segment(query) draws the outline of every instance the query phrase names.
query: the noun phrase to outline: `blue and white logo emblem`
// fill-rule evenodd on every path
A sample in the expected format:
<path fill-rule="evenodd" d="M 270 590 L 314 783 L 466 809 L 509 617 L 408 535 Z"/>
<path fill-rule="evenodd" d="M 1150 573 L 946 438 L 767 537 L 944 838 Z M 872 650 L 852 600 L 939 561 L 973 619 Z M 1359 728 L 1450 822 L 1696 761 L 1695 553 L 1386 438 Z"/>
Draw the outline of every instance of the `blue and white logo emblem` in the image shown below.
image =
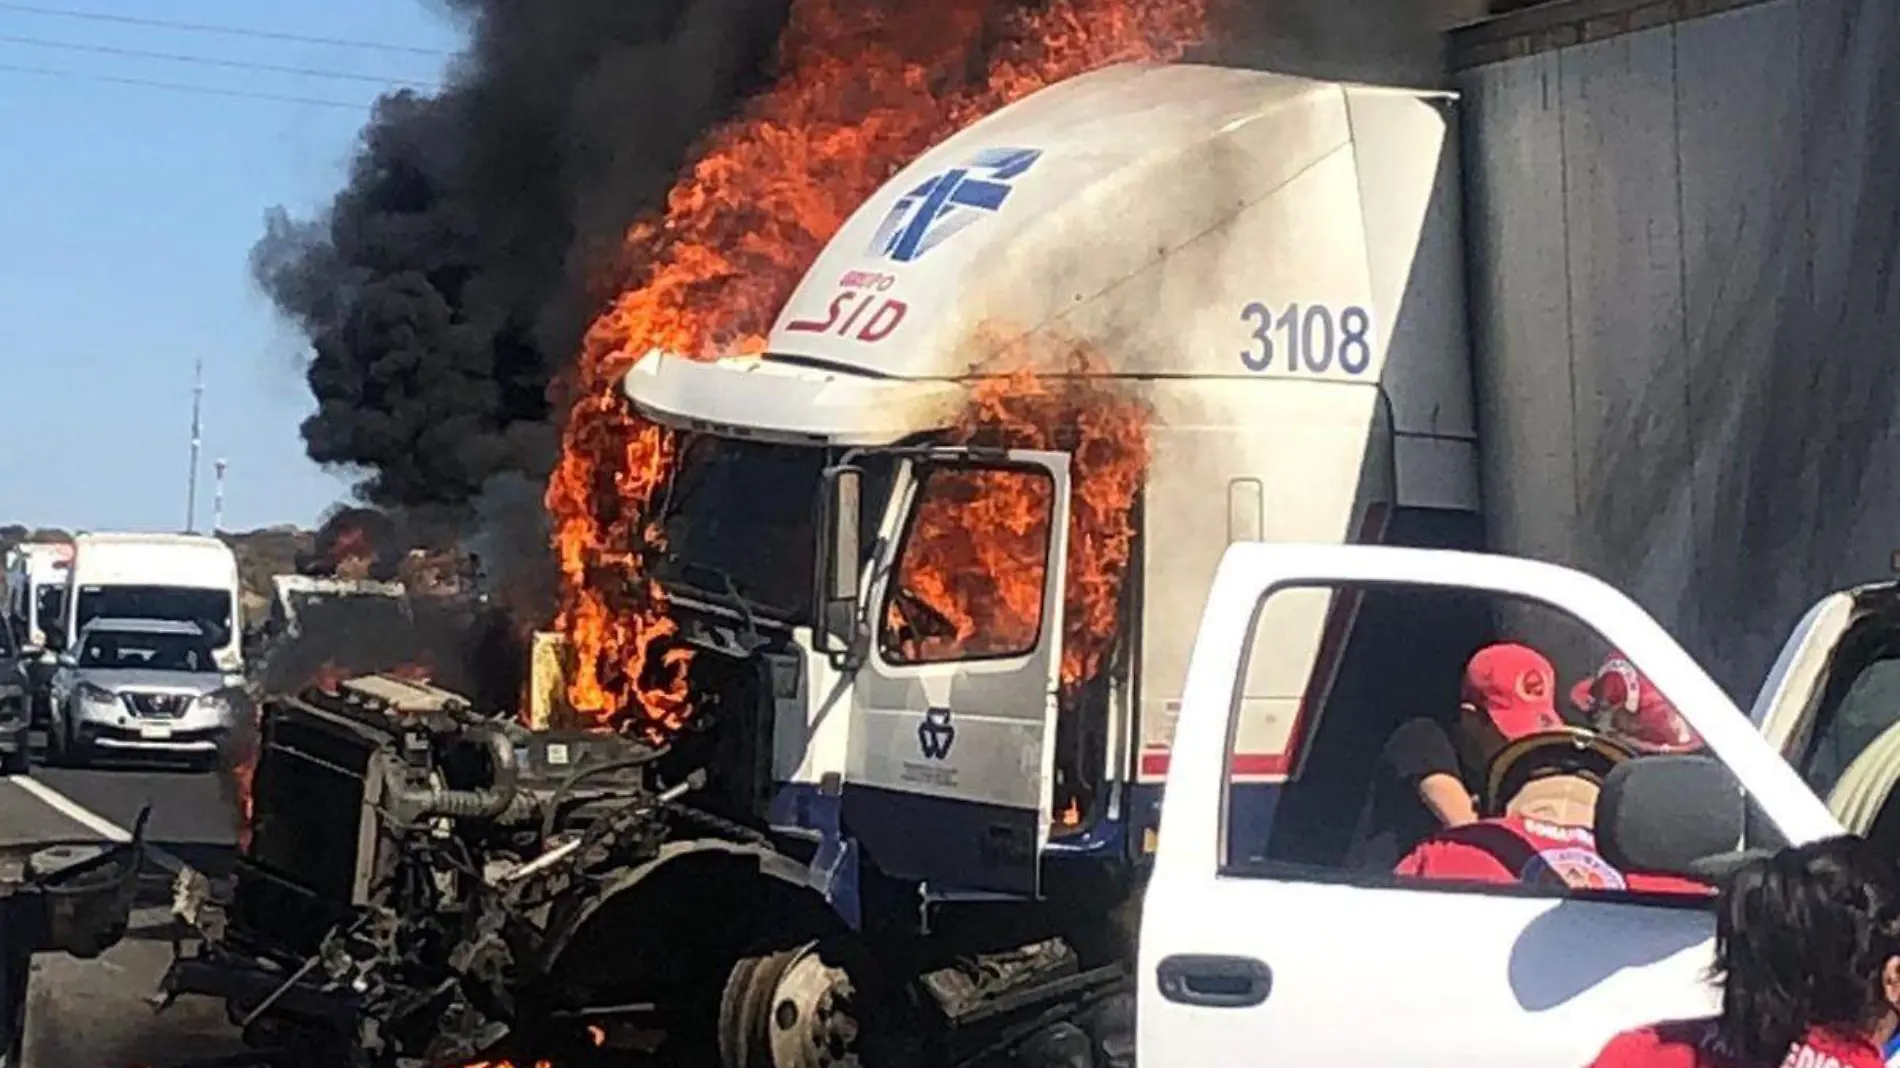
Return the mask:
<path fill-rule="evenodd" d="M 927 708 L 923 722 L 918 726 L 917 733 L 921 752 L 927 758 L 933 760 L 943 760 L 947 758 L 954 742 L 956 732 L 951 720 L 951 709 L 943 707 Z"/>
<path fill-rule="evenodd" d="M 933 175 L 901 197 L 882 220 L 871 242 L 869 253 L 901 262 L 912 261 L 979 220 L 999 210 L 1011 192 L 1013 180 L 1027 172 L 1043 154 L 1041 149 L 999 147 L 979 151 L 966 164 Z"/>

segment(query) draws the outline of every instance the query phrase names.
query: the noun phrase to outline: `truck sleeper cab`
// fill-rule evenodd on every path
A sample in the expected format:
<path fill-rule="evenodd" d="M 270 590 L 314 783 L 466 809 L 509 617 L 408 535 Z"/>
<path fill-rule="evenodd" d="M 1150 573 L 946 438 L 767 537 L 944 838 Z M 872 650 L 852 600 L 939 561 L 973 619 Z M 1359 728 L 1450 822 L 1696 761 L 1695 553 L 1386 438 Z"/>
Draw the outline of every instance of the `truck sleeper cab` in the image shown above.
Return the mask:
<path fill-rule="evenodd" d="M 1046 858 L 1136 859 L 1150 846 L 1194 619 L 1222 551 L 1235 540 L 1378 541 L 1469 547 L 1479 539 L 1475 436 L 1463 331 L 1453 124 L 1449 97 L 1191 65 L 1127 64 L 1071 79 L 1017 102 L 954 135 L 899 173 L 844 224 L 784 306 L 762 356 L 701 362 L 655 351 L 629 370 L 624 390 L 640 414 L 689 435 L 667 525 L 672 558 L 659 569 L 707 690 L 721 668 L 754 657 L 770 663 L 771 820 L 944 899 L 1038 895 Z M 1056 375 L 1071 369 L 1037 361 L 1085 349 L 1094 386 L 1146 409 L 1149 459 L 1133 504 L 1136 545 L 1122 585 L 1117 644 L 1088 686 L 1065 686 L 1061 676 L 1072 497 L 1090 493 L 1088 464 L 1057 448 L 958 448 L 953 430 L 976 388 L 1022 364 Z M 1310 600 L 1284 608 L 1247 679 L 1237 766 L 1252 786 L 1285 778 L 1290 739 L 1312 681 L 1337 673 L 1355 604 Z M 1034 584 L 980 604 L 917 568 L 918 525 L 945 527 L 971 545 L 996 532 L 985 490 L 1032 500 L 1009 570 Z M 930 641 L 931 613 L 961 617 L 962 643 Z M 817 881 L 838 901 L 850 898 L 848 862 Z M 821 479 L 824 549 L 808 556 Z M 837 783 L 837 806 L 811 801 Z"/>

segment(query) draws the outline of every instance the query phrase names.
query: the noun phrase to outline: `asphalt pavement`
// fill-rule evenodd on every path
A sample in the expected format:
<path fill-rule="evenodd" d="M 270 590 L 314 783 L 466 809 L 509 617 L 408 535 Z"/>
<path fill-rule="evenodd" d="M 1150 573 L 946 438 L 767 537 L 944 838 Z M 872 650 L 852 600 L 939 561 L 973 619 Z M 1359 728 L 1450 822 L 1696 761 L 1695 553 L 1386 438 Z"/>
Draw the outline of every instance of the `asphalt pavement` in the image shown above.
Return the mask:
<path fill-rule="evenodd" d="M 30 984 L 25 1056 L 26 1068 L 155 1068 L 235 1051 L 239 1044 L 220 1004 L 185 998 L 158 1014 L 149 1000 L 172 955 L 169 877 L 185 864 L 215 876 L 227 873 L 235 848 L 235 808 L 217 773 L 194 773 L 146 767 L 69 769 L 35 767 L 29 776 L 0 778 L 0 845 L 63 841 L 126 840 L 143 807 L 151 807 L 146 830 L 157 869 L 149 874 L 127 938 L 97 960 L 83 961 L 58 954 L 38 955 Z"/>

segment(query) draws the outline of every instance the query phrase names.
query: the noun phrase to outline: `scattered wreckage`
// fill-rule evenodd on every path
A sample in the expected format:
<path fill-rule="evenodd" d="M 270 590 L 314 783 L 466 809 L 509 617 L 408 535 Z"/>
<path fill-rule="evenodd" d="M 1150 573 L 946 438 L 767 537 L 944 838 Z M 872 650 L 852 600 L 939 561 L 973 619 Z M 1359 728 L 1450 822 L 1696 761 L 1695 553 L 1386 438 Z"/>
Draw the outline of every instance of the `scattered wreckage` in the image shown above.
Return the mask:
<path fill-rule="evenodd" d="M 127 842 L 72 841 L 25 843 L 0 847 L 0 1068 L 16 1068 L 23 1064 L 28 986 L 32 956 L 41 953 L 65 953 L 81 959 L 95 959 L 124 939 L 137 898 L 145 851 L 146 810 L 142 811 Z"/>
<path fill-rule="evenodd" d="M 717 785 L 759 757 L 710 732 L 688 732 L 663 747 L 600 731 L 530 730 L 507 718 L 483 714 L 454 692 L 392 675 L 367 675 L 263 702 L 249 839 L 226 889 L 191 871 L 181 876 L 175 911 L 201 939 L 180 949 L 161 986 L 164 1000 L 191 994 L 220 998 L 264 1062 L 289 1068 L 349 1065 L 397 1068 L 489 1062 L 623 1063 L 630 1053 L 649 1053 L 661 1064 L 854 1065 L 865 1004 L 854 1002 L 836 919 L 804 889 L 808 865 L 732 814 Z M 1047 997 L 1020 1004 L 988 997 L 1002 986 L 1076 972 L 1074 954 L 1052 942 L 994 955 L 978 970 L 946 966 L 926 975 L 925 986 L 982 1033 L 967 1055 L 1020 1038 L 1050 1008 Z M 1103 998 L 1124 973 L 1072 973 L 1063 1014 Z M 766 1028 L 765 1020 L 791 1001 L 797 1026 Z"/>
<path fill-rule="evenodd" d="M 664 1005 L 618 1003 L 603 985 L 616 981 L 611 918 L 599 914 L 680 852 L 683 835 L 755 864 L 771 859 L 757 834 L 680 800 L 706 780 L 693 770 L 662 787 L 672 752 L 602 732 L 530 731 L 508 720 L 482 716 L 454 693 L 391 675 L 370 675 L 264 702 L 252 792 L 253 832 L 226 899 L 214 900 L 203 876 L 188 876 L 177 909 L 203 936 L 202 948 L 181 954 L 163 983 L 167 996 L 198 992 L 224 998 L 249 1042 L 292 1064 L 453 1064 L 494 1057 L 496 1049 L 532 1041 L 537 1060 L 566 1045 L 578 1051 L 614 1048 Z"/>

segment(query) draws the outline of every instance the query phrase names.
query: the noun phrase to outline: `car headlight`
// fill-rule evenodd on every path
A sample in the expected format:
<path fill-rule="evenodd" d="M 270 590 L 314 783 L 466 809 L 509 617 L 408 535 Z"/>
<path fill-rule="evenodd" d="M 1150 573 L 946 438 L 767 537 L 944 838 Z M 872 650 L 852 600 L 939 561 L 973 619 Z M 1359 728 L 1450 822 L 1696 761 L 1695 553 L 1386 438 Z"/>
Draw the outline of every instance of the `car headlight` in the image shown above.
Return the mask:
<path fill-rule="evenodd" d="M 226 717 L 234 712 L 234 705 L 229 694 L 223 691 L 219 691 L 199 696 L 193 700 L 198 710 Z"/>
<path fill-rule="evenodd" d="M 120 702 L 116 693 L 89 682 L 82 681 L 76 685 L 76 694 L 82 702 L 94 704 L 112 704 Z"/>

